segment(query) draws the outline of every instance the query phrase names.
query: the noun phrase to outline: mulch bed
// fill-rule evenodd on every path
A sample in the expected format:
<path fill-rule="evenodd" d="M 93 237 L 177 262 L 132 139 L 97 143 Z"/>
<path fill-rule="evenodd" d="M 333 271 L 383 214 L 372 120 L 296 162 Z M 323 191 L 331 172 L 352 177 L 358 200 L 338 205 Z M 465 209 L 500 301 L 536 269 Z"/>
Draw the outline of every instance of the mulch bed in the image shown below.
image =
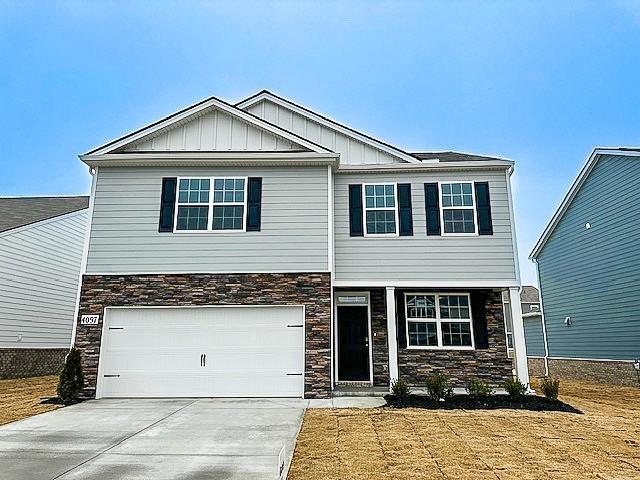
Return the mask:
<path fill-rule="evenodd" d="M 517 410 L 542 411 L 557 411 L 571 413 L 582 414 L 583 412 L 559 400 L 553 400 L 542 396 L 528 395 L 515 399 L 505 395 L 494 395 L 482 398 L 472 398 L 467 395 L 455 395 L 444 401 L 437 402 L 423 395 L 411 395 L 402 399 L 393 395 L 385 395 L 386 406 L 392 408 L 414 408 L 451 410 L 455 409 L 476 410 L 512 409 Z"/>

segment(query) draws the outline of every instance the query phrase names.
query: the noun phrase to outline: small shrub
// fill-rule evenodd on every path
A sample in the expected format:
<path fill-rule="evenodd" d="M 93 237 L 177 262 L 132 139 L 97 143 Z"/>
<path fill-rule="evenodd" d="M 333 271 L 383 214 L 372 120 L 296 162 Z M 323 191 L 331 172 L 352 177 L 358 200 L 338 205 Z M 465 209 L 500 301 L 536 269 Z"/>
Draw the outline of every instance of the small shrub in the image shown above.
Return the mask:
<path fill-rule="evenodd" d="M 81 363 L 81 355 L 79 350 L 72 348 L 67 355 L 64 366 L 60 375 L 57 390 L 58 395 L 64 404 L 68 404 L 77 402 L 84 387 L 84 380 Z"/>
<path fill-rule="evenodd" d="M 446 400 L 453 395 L 453 390 L 447 376 L 440 372 L 436 372 L 428 377 L 426 381 L 426 388 L 428 397 L 435 401 Z"/>
<path fill-rule="evenodd" d="M 541 389 L 545 397 L 550 398 L 548 399 L 556 400 L 558 396 L 559 390 L 559 386 L 560 382 L 558 378 L 549 377 L 545 377 L 541 383 Z"/>
<path fill-rule="evenodd" d="M 391 385 L 391 393 L 395 396 L 401 399 L 407 398 L 411 394 L 411 390 L 405 380 L 401 378 L 397 378 L 399 379 L 393 381 Z"/>
<path fill-rule="evenodd" d="M 519 398 L 525 395 L 527 391 L 528 387 L 516 379 L 510 379 L 505 382 L 503 386 L 510 398 L 514 399 Z"/>
<path fill-rule="evenodd" d="M 488 397 L 494 393 L 492 387 L 485 382 L 477 379 L 473 379 L 468 382 L 466 386 L 466 390 L 470 398 L 476 399 L 481 398 Z"/>

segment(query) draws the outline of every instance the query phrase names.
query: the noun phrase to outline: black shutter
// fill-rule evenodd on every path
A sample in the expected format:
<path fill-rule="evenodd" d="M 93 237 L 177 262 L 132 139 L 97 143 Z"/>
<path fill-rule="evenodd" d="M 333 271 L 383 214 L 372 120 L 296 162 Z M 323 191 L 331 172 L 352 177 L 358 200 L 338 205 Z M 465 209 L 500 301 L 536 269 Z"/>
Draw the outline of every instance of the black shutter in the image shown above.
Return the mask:
<path fill-rule="evenodd" d="M 399 215 L 399 236 L 413 236 L 412 208 L 411 197 L 411 184 L 397 184 Z"/>
<path fill-rule="evenodd" d="M 177 179 L 176 177 L 167 177 L 162 179 L 162 186 L 161 201 L 159 219 L 159 225 L 158 232 L 173 232 L 176 195 Z"/>
<path fill-rule="evenodd" d="M 475 349 L 488 349 L 488 331 L 486 315 L 486 302 L 487 296 L 486 292 L 480 291 L 471 291 L 471 301 L 472 315 Z"/>
<path fill-rule="evenodd" d="M 489 186 L 487 182 L 475 182 L 475 190 L 476 204 L 478 219 L 478 231 L 479 235 L 493 235 L 490 200 L 489 193 Z"/>
<path fill-rule="evenodd" d="M 426 222 L 427 235 L 441 235 L 440 215 L 439 204 L 439 189 L 437 183 L 424 183 L 425 196 Z"/>
<path fill-rule="evenodd" d="M 246 231 L 260 231 L 261 227 L 261 207 L 262 185 L 262 178 L 258 177 L 250 177 L 248 179 L 247 218 L 247 222 Z"/>
<path fill-rule="evenodd" d="M 350 232 L 350 236 L 364 236 L 363 223 L 362 187 L 362 184 L 353 184 L 349 186 L 349 212 Z"/>
<path fill-rule="evenodd" d="M 405 308 L 405 296 L 403 292 L 397 290 L 395 291 L 396 299 L 396 309 L 397 329 L 396 327 L 397 335 L 397 339 L 398 349 L 407 347 Z M 389 341 L 393 341 L 390 338 Z"/>

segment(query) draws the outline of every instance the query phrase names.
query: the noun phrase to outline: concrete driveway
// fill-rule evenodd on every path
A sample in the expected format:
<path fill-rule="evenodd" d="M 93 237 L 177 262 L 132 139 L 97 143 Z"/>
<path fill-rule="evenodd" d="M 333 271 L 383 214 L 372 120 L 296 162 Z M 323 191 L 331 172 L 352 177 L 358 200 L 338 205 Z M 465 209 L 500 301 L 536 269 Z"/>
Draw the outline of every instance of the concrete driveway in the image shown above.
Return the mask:
<path fill-rule="evenodd" d="M 283 465 L 286 474 L 307 401 L 294 399 L 104 399 L 84 403 L 39 415 L 0 427 L 0 476 L 3 480 L 76 479 L 178 479 L 185 480 L 208 479 L 276 479 Z"/>

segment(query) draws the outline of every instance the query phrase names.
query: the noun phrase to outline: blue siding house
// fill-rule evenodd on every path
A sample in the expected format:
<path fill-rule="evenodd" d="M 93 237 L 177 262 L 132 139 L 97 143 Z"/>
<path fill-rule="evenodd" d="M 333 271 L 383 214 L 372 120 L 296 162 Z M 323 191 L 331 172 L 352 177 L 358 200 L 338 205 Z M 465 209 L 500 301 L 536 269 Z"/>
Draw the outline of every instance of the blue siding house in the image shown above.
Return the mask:
<path fill-rule="evenodd" d="M 541 328 L 546 330 L 546 352 L 536 344 L 536 350 L 543 353 L 546 372 L 552 375 L 626 384 L 638 384 L 638 377 L 634 360 L 640 358 L 640 226 L 640 148 L 595 148 L 530 255 L 537 266 L 542 298 L 543 318 Z"/>

